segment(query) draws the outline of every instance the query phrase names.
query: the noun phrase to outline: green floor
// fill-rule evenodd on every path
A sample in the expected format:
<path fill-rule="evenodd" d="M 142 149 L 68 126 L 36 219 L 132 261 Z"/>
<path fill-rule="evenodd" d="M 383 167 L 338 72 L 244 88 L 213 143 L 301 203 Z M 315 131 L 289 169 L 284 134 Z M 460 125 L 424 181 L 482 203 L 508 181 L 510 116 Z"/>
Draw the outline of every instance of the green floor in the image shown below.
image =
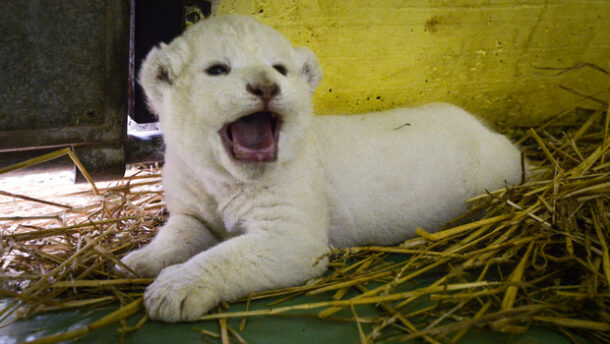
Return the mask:
<path fill-rule="evenodd" d="M 360 342 L 356 323 L 316 319 L 302 316 L 274 316 L 249 318 L 245 330 L 239 333 L 248 344 L 269 343 L 331 343 L 335 344 Z M 19 343 L 63 331 L 73 330 L 87 325 L 114 310 L 117 306 L 93 311 L 67 311 L 41 315 L 28 320 L 21 320 L 0 329 L 0 344 Z M 149 320 L 142 328 L 126 335 L 124 339 L 124 343 L 220 343 L 220 340 L 203 334 L 194 329 L 205 329 L 219 334 L 218 321 L 190 323 L 168 324 Z M 567 344 L 571 343 L 567 338 L 549 329 L 539 327 L 530 329 L 525 335 L 513 335 L 497 333 L 484 329 L 473 329 L 459 343 L 492 343 L 496 344 L 509 343 L 548 343 Z M 80 339 L 78 343 L 120 343 L 119 324 L 113 324 L 89 333 Z M 286 305 L 327 300 L 327 297 L 309 297 L 300 297 L 281 305 Z M 369 316 L 374 314 L 372 306 L 358 306 L 356 310 L 359 316 Z M 251 309 L 264 309 L 269 300 L 252 302 Z M 143 315 L 143 311 L 128 318 L 128 325 L 134 325 Z M 240 319 L 230 319 L 227 324 L 236 331 L 239 327 Z M 244 304 L 231 305 L 231 311 L 244 310 Z M 400 342 L 395 339 L 378 341 L 374 343 L 389 343 Z M 338 316 L 350 316 L 351 312 L 346 311 Z M 5 304 L 10 300 L 0 300 L 0 307 Z M 367 334 L 371 327 L 365 325 L 364 329 Z M 239 343 L 233 337 L 231 343 Z M 315 315 L 316 310 L 308 312 Z"/>

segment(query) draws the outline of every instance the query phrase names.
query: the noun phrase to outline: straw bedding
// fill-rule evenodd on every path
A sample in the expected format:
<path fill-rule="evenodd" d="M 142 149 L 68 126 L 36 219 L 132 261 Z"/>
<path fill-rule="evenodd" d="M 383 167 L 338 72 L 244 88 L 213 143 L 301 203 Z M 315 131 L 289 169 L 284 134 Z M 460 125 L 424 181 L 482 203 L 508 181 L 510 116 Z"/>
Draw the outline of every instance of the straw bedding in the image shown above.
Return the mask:
<path fill-rule="evenodd" d="M 508 333 L 523 333 L 533 325 L 550 326 L 575 342 L 581 337 L 595 343 L 610 343 L 610 234 L 610 166 L 607 104 L 601 102 L 600 110 L 588 112 L 585 120 L 574 126 L 564 121 L 575 112 L 564 114 L 536 129 L 529 129 L 520 141 L 526 156 L 536 167 L 536 175 L 520 185 L 488 192 L 471 200 L 472 210 L 462 218 L 435 234 L 418 228 L 418 236 L 394 247 L 361 247 L 332 251 L 329 273 L 303 286 L 251 295 L 248 300 L 282 296 L 282 300 L 301 295 L 328 295 L 328 301 L 286 306 L 276 301 L 273 308 L 240 312 L 225 311 L 206 315 L 202 320 L 218 321 L 223 344 L 231 338 L 245 343 L 238 330 L 226 327 L 226 317 L 243 318 L 315 310 L 318 317 L 332 320 L 339 310 L 348 310 L 362 343 L 419 338 L 430 343 L 456 342 L 475 326 Z M 0 312 L 2 320 L 75 307 L 93 308 L 114 303 L 122 305 L 117 311 L 87 327 L 38 340 L 48 343 L 79 337 L 91 330 L 120 320 L 141 310 L 141 296 L 150 279 L 122 279 L 110 270 L 124 254 L 147 243 L 166 219 L 160 183 L 160 168 L 136 167 L 122 181 L 96 185 L 97 192 L 89 185 L 75 187 L 77 191 L 55 190 L 26 197 L 16 191 L 4 189 L 0 196 L 1 262 L 0 293 L 15 300 Z M 375 305 L 376 316 L 359 317 L 359 305 Z M 433 281 L 424 285 L 411 283 L 418 277 Z M 136 328 L 147 320 L 143 317 Z"/>

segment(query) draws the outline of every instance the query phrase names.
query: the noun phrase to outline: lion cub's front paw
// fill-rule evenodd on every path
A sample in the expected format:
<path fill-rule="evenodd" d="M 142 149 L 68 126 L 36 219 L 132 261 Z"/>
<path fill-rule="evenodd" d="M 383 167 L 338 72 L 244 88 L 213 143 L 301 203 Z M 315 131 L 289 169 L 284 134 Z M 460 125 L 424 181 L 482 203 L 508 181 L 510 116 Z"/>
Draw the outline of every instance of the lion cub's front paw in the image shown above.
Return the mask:
<path fill-rule="evenodd" d="M 169 322 L 188 321 L 192 321 L 196 320 L 203 315 L 220 301 L 216 292 L 203 281 L 197 278 L 194 278 L 192 274 L 183 264 L 168 267 L 162 271 L 157 278 L 146 290 L 144 296 L 144 302 L 149 318 Z"/>
<path fill-rule="evenodd" d="M 165 261 L 162 254 L 149 247 L 145 247 L 145 248 L 134 251 L 130 253 L 120 260 L 121 262 L 131 269 L 139 277 L 154 277 L 158 275 L 161 270 L 165 267 Z M 122 267 L 118 265 L 114 269 L 122 275 L 132 277 L 133 274 Z"/>

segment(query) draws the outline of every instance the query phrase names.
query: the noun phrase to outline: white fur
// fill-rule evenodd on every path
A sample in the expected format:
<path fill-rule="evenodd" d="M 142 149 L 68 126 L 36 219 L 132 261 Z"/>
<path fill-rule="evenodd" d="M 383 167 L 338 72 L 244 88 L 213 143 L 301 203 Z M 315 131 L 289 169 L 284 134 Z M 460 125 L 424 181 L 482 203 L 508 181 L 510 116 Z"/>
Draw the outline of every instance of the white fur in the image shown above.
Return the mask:
<path fill-rule="evenodd" d="M 231 16 L 208 19 L 192 27 L 171 43 L 151 50 L 139 75 L 152 109 L 159 115 L 167 146 L 164 182 L 170 219 L 149 245 L 126 256 L 122 261 L 141 276 L 158 276 L 145 292 L 145 305 L 151 318 L 167 321 L 195 320 L 222 300 L 234 300 L 256 291 L 299 284 L 322 274 L 326 269 L 327 259 L 318 259 L 328 251 L 329 244 L 338 247 L 367 244 L 396 244 L 412 236 L 417 225 L 432 230 L 466 210 L 465 199 L 481 192 L 520 181 L 520 152 L 504 137 L 492 132 L 464 110 L 448 104 L 437 104 L 364 115 L 319 117 L 312 114 L 311 95 L 321 78 L 321 71 L 315 55 L 305 48 L 295 48 L 278 32 L 247 17 Z M 245 84 L 263 79 L 280 85 L 281 93 L 269 103 L 270 109 L 282 115 L 283 124 L 280 134 L 277 162 L 245 163 L 230 159 L 217 133 L 223 125 L 260 109 L 261 100 L 246 91 Z M 232 67 L 228 75 L 210 76 L 203 71 L 218 61 Z M 284 76 L 271 67 L 278 63 L 284 64 L 289 72 Z"/>

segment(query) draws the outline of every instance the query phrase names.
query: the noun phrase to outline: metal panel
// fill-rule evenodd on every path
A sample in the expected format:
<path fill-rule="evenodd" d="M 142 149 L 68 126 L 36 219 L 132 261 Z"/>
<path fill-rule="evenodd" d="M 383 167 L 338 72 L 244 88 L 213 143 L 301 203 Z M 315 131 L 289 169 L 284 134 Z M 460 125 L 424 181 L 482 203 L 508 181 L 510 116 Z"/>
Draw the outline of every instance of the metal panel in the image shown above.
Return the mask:
<path fill-rule="evenodd" d="M 146 108 L 141 90 L 135 86 L 135 72 L 150 49 L 161 41 L 168 42 L 181 32 L 185 26 L 211 14 L 211 2 L 203 0 L 44 0 L 5 0 L 0 5 L 0 114 L 0 168 L 59 147 L 70 146 L 94 178 L 98 180 L 122 176 L 126 162 L 162 160 L 163 142 L 159 132 L 134 132 L 127 135 L 127 113 L 137 122 L 149 122 L 155 119 Z M 43 168 L 66 166 L 68 159 L 43 164 Z"/>
<path fill-rule="evenodd" d="M 130 15 L 130 2 L 123 0 L 64 0 L 60 1 L 38 0 L 5 0 L 0 3 L 0 105 L 0 152 L 13 151 L 18 149 L 73 145 L 94 145 L 121 151 L 126 134 L 126 116 L 127 112 Z M 125 164 L 123 157 L 113 163 Z"/>

